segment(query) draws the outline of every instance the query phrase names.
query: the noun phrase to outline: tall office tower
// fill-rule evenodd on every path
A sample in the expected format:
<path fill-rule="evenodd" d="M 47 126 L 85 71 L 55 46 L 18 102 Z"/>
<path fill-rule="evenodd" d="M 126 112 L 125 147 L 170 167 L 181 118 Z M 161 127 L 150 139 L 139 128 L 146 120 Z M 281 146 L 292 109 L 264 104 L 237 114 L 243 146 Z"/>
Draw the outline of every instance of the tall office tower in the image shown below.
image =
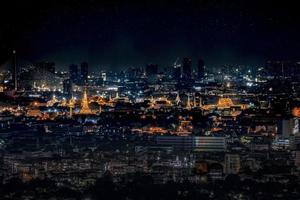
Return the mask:
<path fill-rule="evenodd" d="M 179 80 L 181 76 L 181 66 L 179 65 L 175 65 L 177 66 L 174 66 L 172 70 L 173 70 L 172 73 L 173 77 L 175 80 Z"/>
<path fill-rule="evenodd" d="M 230 174 L 238 174 L 240 170 L 240 158 L 239 154 L 233 154 L 227 153 L 229 154 L 225 154 L 225 173 Z"/>
<path fill-rule="evenodd" d="M 73 64 L 69 66 L 69 73 L 70 79 L 72 83 L 78 84 L 78 77 L 79 79 L 78 74 L 78 66 L 74 64 Z"/>
<path fill-rule="evenodd" d="M 72 94 L 72 81 L 71 83 L 70 79 L 67 79 L 63 81 L 63 93 L 68 97 L 66 98 L 71 98 Z"/>
<path fill-rule="evenodd" d="M 192 62 L 190 58 L 185 58 L 183 59 L 182 70 L 182 78 L 187 79 L 191 79 L 192 71 Z"/>
<path fill-rule="evenodd" d="M 178 81 L 180 79 L 181 75 L 181 64 L 177 61 L 179 61 L 179 58 L 177 58 L 173 65 L 172 69 L 171 70 L 172 76 L 174 80 Z"/>
<path fill-rule="evenodd" d="M 199 80 L 202 80 L 204 77 L 204 61 L 201 59 L 199 59 L 198 62 L 198 69 L 197 76 Z"/>
<path fill-rule="evenodd" d="M 80 76 L 81 80 L 81 84 L 86 85 L 88 81 L 88 63 L 84 62 L 82 63 L 81 64 L 81 72 Z"/>
<path fill-rule="evenodd" d="M 16 54 L 16 50 L 13 50 L 13 68 L 14 66 L 13 73 L 13 79 L 14 85 L 14 89 L 16 92 L 18 88 L 17 73 L 17 65 Z"/>
<path fill-rule="evenodd" d="M 150 64 L 146 65 L 146 69 L 145 72 L 146 70 L 146 75 L 149 76 L 158 74 L 158 65 L 156 64 Z"/>

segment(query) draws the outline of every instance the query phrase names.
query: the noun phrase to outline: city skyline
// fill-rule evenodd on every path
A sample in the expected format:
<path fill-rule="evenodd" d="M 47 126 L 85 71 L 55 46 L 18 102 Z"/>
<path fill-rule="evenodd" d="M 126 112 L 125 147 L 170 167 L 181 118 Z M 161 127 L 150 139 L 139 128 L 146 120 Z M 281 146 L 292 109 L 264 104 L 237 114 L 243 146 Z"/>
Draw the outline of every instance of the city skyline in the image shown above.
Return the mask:
<path fill-rule="evenodd" d="M 89 200 L 107 199 L 130 200 L 167 200 L 222 199 L 231 200 L 274 199 L 279 200 L 300 199 L 300 66 L 299 13 L 297 5 L 290 1 L 278 2 L 273 1 L 213 0 L 152 1 L 90 0 L 74 0 L 16 1 L 12 0 L 2 7 L 0 14 L 0 113 L 0 200 L 26 199 L 53 200 Z"/>

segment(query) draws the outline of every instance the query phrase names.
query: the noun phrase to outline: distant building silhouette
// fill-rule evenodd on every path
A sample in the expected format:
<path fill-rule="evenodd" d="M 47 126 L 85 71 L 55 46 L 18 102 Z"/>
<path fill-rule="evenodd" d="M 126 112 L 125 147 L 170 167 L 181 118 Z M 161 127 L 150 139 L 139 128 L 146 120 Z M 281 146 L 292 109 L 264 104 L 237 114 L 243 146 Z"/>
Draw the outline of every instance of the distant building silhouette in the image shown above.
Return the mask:
<path fill-rule="evenodd" d="M 67 79 L 63 81 L 63 93 L 68 97 L 66 98 L 71 98 L 72 94 L 72 83 L 70 79 Z"/>
<path fill-rule="evenodd" d="M 204 66 L 204 62 L 201 58 L 200 60 L 199 58 L 198 63 L 197 69 L 198 68 L 197 74 L 197 78 L 200 80 L 202 80 L 204 77 L 204 72 L 205 74 L 204 70 L 205 70 Z"/>
<path fill-rule="evenodd" d="M 70 79 L 72 83 L 78 84 L 78 77 L 79 79 L 78 71 L 78 66 L 74 64 L 73 64 L 69 66 L 69 73 Z"/>
<path fill-rule="evenodd" d="M 182 78 L 186 79 L 190 79 L 192 74 L 192 62 L 190 58 L 183 58 L 182 69 Z"/>
<path fill-rule="evenodd" d="M 81 64 L 81 75 L 80 73 L 81 83 L 82 85 L 86 85 L 88 81 L 88 63 L 84 62 L 82 63 Z"/>

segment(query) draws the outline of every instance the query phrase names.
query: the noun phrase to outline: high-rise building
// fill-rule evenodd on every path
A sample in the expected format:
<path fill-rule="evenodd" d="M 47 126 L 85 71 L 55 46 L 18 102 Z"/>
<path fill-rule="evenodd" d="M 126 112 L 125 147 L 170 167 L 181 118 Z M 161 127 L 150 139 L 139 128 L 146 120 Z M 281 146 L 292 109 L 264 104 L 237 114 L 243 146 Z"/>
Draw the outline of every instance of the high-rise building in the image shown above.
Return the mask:
<path fill-rule="evenodd" d="M 70 79 L 72 83 L 78 84 L 78 77 L 79 79 L 78 74 L 78 66 L 74 64 L 73 64 L 69 66 L 69 73 Z"/>
<path fill-rule="evenodd" d="M 171 71 L 173 79 L 177 81 L 180 79 L 181 75 L 181 64 L 178 63 L 179 59 L 180 58 L 177 58 L 173 65 L 173 67 Z"/>
<path fill-rule="evenodd" d="M 72 81 L 71 83 L 70 79 L 67 79 L 63 81 L 63 93 L 68 97 L 66 98 L 71 98 L 72 94 Z"/>
<path fill-rule="evenodd" d="M 174 79 L 178 81 L 180 79 L 181 75 L 181 66 L 179 65 L 180 66 L 177 65 L 173 67 L 173 69 L 172 74 Z"/>
<path fill-rule="evenodd" d="M 197 76 L 199 80 L 202 80 L 204 77 L 204 61 L 200 59 L 198 61 L 198 67 Z"/>
<path fill-rule="evenodd" d="M 192 74 L 192 62 L 190 58 L 185 58 L 183 59 L 182 68 L 182 78 L 186 79 L 190 79 Z"/>
<path fill-rule="evenodd" d="M 233 154 L 229 153 L 225 155 L 225 173 L 230 174 L 238 174 L 240 170 L 240 158 L 239 154 Z"/>
<path fill-rule="evenodd" d="M 88 63 L 84 62 L 82 63 L 81 64 L 81 72 L 80 76 L 81 80 L 81 84 L 86 85 L 88 81 Z"/>

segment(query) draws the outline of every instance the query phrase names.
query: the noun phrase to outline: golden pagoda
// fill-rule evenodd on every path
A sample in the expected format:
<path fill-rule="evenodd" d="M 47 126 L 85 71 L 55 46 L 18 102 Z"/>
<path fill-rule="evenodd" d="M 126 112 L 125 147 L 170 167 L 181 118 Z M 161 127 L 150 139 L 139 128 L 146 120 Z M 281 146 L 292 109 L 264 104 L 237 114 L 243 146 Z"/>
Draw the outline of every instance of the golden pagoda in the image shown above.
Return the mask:
<path fill-rule="evenodd" d="M 88 103 L 90 102 L 88 102 L 87 93 L 85 89 L 83 96 L 83 98 L 81 104 L 81 109 L 79 114 L 92 114 L 92 112 L 90 108 L 89 107 Z"/>

